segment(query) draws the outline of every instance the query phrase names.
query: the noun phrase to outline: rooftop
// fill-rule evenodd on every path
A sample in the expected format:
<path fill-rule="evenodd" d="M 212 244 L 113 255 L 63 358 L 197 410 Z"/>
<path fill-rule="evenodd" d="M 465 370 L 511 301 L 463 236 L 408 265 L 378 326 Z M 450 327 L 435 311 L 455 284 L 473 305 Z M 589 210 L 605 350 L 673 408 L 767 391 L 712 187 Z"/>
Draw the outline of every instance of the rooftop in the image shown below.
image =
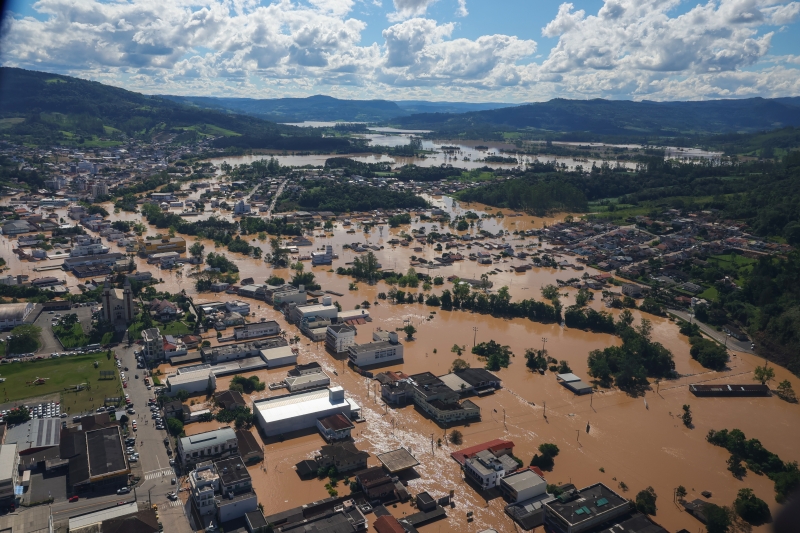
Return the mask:
<path fill-rule="evenodd" d="M 136 502 L 131 502 L 123 505 L 117 505 L 98 511 L 88 513 L 78 516 L 69 519 L 69 530 L 71 531 L 108 520 L 133 514 L 138 512 L 138 506 Z"/>
<path fill-rule="evenodd" d="M 377 341 L 361 344 L 356 344 L 349 347 L 349 351 L 356 354 L 360 353 L 364 353 L 376 350 L 384 349 L 393 347 L 397 347 L 400 343 L 392 343 L 388 341 Z"/>
<path fill-rule="evenodd" d="M 27 307 L 32 304 L 26 303 L 10 303 L 0 306 L 0 320 L 22 320 Z"/>
<path fill-rule="evenodd" d="M 537 487 L 541 488 L 541 492 L 545 492 L 547 483 L 545 479 L 532 470 L 527 469 L 516 473 L 508 475 L 503 478 L 503 483 L 507 485 L 518 493 L 526 489 L 533 487 Z"/>
<path fill-rule="evenodd" d="M 563 493 L 556 499 L 546 504 L 549 509 L 573 526 L 603 513 L 623 507 L 629 508 L 630 502 L 626 499 L 621 497 L 602 483 L 598 483 L 573 492 L 570 491 Z"/>
<path fill-rule="evenodd" d="M 349 403 L 342 394 L 341 399 L 331 399 L 330 389 L 323 389 L 314 391 L 265 399 L 254 402 L 254 409 L 259 411 L 265 422 L 269 424 L 278 421 L 327 411 L 332 408 L 349 409 Z"/>
<path fill-rule="evenodd" d="M 506 449 L 513 449 L 515 444 L 511 441 L 500 439 L 494 439 L 494 440 L 463 449 L 452 453 L 451 456 L 459 463 L 464 464 L 465 459 L 474 455 L 483 450 L 488 450 L 496 454 L 499 450 Z"/>
<path fill-rule="evenodd" d="M 249 480 L 251 477 L 240 456 L 236 456 L 221 460 L 215 462 L 215 466 L 223 484 L 228 485 L 235 484 L 245 480 Z"/>
<path fill-rule="evenodd" d="M 335 414 L 319 419 L 320 424 L 326 429 L 333 431 L 338 431 L 348 429 L 352 429 L 354 426 L 348 418 L 340 413 Z"/>
<path fill-rule="evenodd" d="M 228 427 L 225 427 L 220 429 L 182 438 L 180 440 L 181 447 L 185 453 L 191 452 L 212 446 L 219 445 L 236 438 L 234 430 Z"/>
<path fill-rule="evenodd" d="M 5 444 L 0 447 L 0 480 L 7 480 L 12 479 L 15 460 L 16 460 L 17 448 L 16 444 Z"/>
<path fill-rule="evenodd" d="M 125 459 L 121 433 L 118 425 L 86 432 L 86 439 L 88 454 L 90 477 L 95 477 L 122 471 L 129 468 Z"/>
<path fill-rule="evenodd" d="M 390 473 L 394 474 L 414 467 L 420 464 L 407 449 L 401 447 L 399 449 L 376 455 L 378 459 Z"/>

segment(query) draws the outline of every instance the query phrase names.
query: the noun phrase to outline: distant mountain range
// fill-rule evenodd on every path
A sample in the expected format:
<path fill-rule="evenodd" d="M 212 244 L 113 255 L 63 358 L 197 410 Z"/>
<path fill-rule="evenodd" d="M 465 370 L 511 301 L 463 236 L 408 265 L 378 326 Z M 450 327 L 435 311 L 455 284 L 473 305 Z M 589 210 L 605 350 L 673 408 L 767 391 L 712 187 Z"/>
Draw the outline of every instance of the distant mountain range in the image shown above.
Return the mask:
<path fill-rule="evenodd" d="M 774 99 L 754 98 L 747 99 L 675 102 L 596 100 L 577 100 L 555 99 L 547 102 L 527 104 L 515 107 L 471 112 L 458 114 L 426 113 L 394 118 L 391 122 L 402 128 L 427 129 L 452 133 L 485 128 L 498 128 L 516 130 L 536 130 L 554 132 L 588 132 L 605 135 L 674 136 L 686 136 L 770 130 L 788 126 L 800 126 L 800 97 Z"/>
<path fill-rule="evenodd" d="M 461 113 L 495 109 L 513 106 L 517 104 L 492 103 L 436 102 L 414 100 L 410 101 L 366 100 L 345 100 L 323 95 L 317 95 L 304 98 L 288 98 L 264 99 L 162 95 L 161 97 L 182 104 L 204 108 L 250 115 L 271 121 L 289 123 L 308 121 L 351 122 L 383 122 L 417 113 Z"/>

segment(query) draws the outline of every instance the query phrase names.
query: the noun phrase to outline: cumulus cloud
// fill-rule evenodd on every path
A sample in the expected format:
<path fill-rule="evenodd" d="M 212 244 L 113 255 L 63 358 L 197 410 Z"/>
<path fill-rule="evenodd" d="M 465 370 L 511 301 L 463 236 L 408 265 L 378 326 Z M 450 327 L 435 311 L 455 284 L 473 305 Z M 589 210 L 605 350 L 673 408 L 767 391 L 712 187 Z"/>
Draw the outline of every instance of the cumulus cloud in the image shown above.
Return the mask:
<path fill-rule="evenodd" d="M 770 55 L 773 32 L 798 22 L 800 1 L 754 0 L 709 0 L 681 12 L 677 9 L 685 0 L 606 0 L 595 13 L 577 9 L 573 3 L 563 3 L 541 34 L 558 42 L 552 48 L 539 51 L 535 41 L 498 33 L 467 40 L 458 36 L 458 23 L 433 20 L 428 9 L 438 0 L 395 0 L 385 3 L 390 18 L 379 42 L 361 42 L 367 25 L 355 12 L 355 0 L 174 0 L 38 0 L 33 6 L 40 16 L 7 18 L 0 29 L 0 63 L 81 76 L 150 93 L 234 95 L 264 97 L 322 93 L 353 97 L 467 99 L 518 101 L 543 100 L 554 96 L 668 99 L 790 95 L 799 94 L 800 62 L 797 55 Z M 446 1 L 457 10 L 449 16 L 467 16 L 467 0 Z"/>
<path fill-rule="evenodd" d="M 414 17 L 418 17 L 424 15 L 429 7 L 439 0 L 393 0 L 395 11 L 387 15 L 387 17 L 391 22 L 396 22 L 408 19 Z"/>

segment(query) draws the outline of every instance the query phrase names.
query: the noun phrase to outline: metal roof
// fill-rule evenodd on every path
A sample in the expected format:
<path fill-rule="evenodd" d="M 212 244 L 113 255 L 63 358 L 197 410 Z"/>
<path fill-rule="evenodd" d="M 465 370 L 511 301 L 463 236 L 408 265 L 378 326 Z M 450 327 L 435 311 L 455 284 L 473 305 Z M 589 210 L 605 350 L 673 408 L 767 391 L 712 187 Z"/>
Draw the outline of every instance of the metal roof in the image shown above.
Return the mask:
<path fill-rule="evenodd" d="M 234 430 L 228 427 L 182 438 L 181 441 L 181 448 L 186 452 L 192 452 L 196 450 L 204 449 L 210 446 L 220 445 L 230 440 L 237 439 Z"/>
<path fill-rule="evenodd" d="M 69 519 L 69 524 L 68 529 L 71 531 L 105 521 L 111 519 L 126 516 L 138 512 L 138 506 L 136 502 L 132 502 L 121 505 L 118 505 L 102 510 L 74 517 Z"/>

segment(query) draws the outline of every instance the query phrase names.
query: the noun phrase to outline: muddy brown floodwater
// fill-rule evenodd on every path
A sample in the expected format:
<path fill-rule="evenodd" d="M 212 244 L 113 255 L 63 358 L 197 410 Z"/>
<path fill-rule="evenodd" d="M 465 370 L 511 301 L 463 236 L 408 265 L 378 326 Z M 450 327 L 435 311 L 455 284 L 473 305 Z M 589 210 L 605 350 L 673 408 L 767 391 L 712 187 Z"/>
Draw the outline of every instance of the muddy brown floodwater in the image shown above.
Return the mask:
<path fill-rule="evenodd" d="M 405 341 L 405 362 L 385 368 L 410 373 L 429 371 L 439 375 L 447 372 L 456 356 L 449 349 L 455 344 L 468 347 L 463 356 L 473 367 L 482 365 L 469 351 L 475 335 L 477 342 L 493 339 L 509 346 L 516 356 L 509 367 L 498 372 L 504 387 L 491 396 L 474 400 L 481 408 L 482 420 L 461 428 L 465 442 L 458 447 L 434 444 L 445 432 L 411 407 L 388 409 L 373 393 L 376 384 L 353 372 L 319 346 L 302 337 L 299 362 L 319 361 L 337 385 L 362 406 L 366 422 L 357 424 L 354 436 L 357 446 L 373 456 L 406 445 L 421 462 L 409 484 L 412 495 L 425 489 L 438 498 L 454 489 L 456 506 L 447 519 L 421 528 L 426 532 L 479 530 L 490 526 L 503 533 L 516 531 L 513 522 L 504 514 L 502 498 L 485 499 L 463 481 L 458 465 L 448 456 L 453 450 L 501 437 L 515 442 L 514 454 L 527 463 L 542 442 L 556 443 L 561 451 L 546 478 L 549 483 L 573 482 L 578 488 L 600 481 L 619 491 L 620 481 L 629 487 L 623 495 L 633 499 L 638 491 L 652 485 L 658 495 L 658 511 L 654 519 L 669 530 L 697 530 L 701 525 L 673 502 L 673 491 L 679 484 L 687 487 L 689 501 L 708 489 L 713 503 L 730 506 L 740 488 L 750 487 L 776 511 L 772 481 L 749 471 L 742 481 L 732 477 L 726 468 L 727 452 L 704 441 L 709 429 L 738 428 L 786 461 L 800 461 L 800 407 L 775 398 L 696 398 L 688 392 L 688 383 L 750 383 L 759 357 L 735 353 L 726 372 L 710 372 L 691 359 L 687 340 L 668 319 L 647 315 L 653 326 L 653 338 L 671 350 L 681 379 L 661 383 L 658 389 L 636 399 L 614 389 L 579 398 L 557 383 L 552 372 L 542 376 L 527 371 L 523 355 L 527 348 L 540 348 L 544 336 L 548 353 L 559 360 L 567 360 L 575 373 L 587 378 L 587 352 L 619 343 L 619 338 L 520 319 L 502 319 L 461 311 L 448 312 L 418 304 L 393 305 L 376 297 L 390 288 L 381 282 L 373 287 L 360 282 L 356 291 L 347 290 L 351 280 L 331 272 L 357 255 L 341 246 L 359 241 L 385 247 L 376 253 L 384 268 L 405 272 L 413 255 L 432 259 L 436 253 L 430 245 L 415 253 L 412 247 L 391 247 L 387 241 L 401 232 L 384 227 L 365 235 L 354 221 L 355 235 L 338 226 L 331 237 L 314 237 L 312 249 L 331 243 L 339 257 L 332 267 L 314 267 L 312 271 L 323 288 L 344 294 L 335 298 L 345 310 L 369 300 L 372 322 L 359 327 L 357 342 L 369 342 L 373 328 L 394 329 L 411 320 L 418 330 L 413 341 Z M 255 489 L 267 515 L 328 496 L 322 480 L 301 481 L 293 471 L 293 464 L 312 455 L 325 442 L 313 432 L 281 442 L 265 442 L 266 462 L 250 468 Z M 430 271 L 431 275 L 474 277 L 499 269 L 489 277 L 496 289 L 507 284 L 513 299 L 541 298 L 539 288 L 556 280 L 582 276 L 583 272 L 540 268 L 517 274 L 510 267 L 524 262 L 516 259 L 485 266 L 468 261 Z M 185 289 L 198 303 L 232 298 L 227 294 L 196 293 L 188 265 L 180 272 L 159 270 L 137 258 L 138 267 L 164 280 L 157 289 L 175 292 Z M 289 269 L 273 270 L 263 261 L 227 254 L 239 266 L 241 278 L 252 277 L 261 284 L 273 273 L 289 279 Z M 539 228 L 555 219 L 508 217 L 482 220 L 483 228 L 491 231 Z M 279 320 L 291 335 L 300 332 L 273 309 L 251 300 L 254 317 Z M 484 205 L 460 206 L 445 198 L 433 198 L 433 202 L 455 214 L 471 209 L 482 214 Z M 267 383 L 283 378 L 288 368 L 251 372 Z M 683 404 L 691 404 L 695 426 L 688 430 L 678 418 Z M 187 435 L 218 428 L 219 422 L 187 424 Z M 796 379 L 783 368 L 775 367 L 777 382 Z M 563 289 L 565 306 L 574 302 L 574 289 Z M 538 239 L 514 240 L 516 236 L 507 235 L 512 244 L 538 244 Z M 111 218 L 139 220 L 139 215 L 121 213 Z M 395 515 L 413 512 L 408 506 L 397 506 Z M 432 230 L 432 223 L 414 223 L 411 227 Z M 466 511 L 474 512 L 475 522 L 467 526 Z M 229 377 L 219 379 L 218 388 L 228 388 Z M 213 243 L 205 242 L 206 252 L 214 251 Z M 598 299 L 590 304 L 599 310 L 603 304 Z M 67 274 L 69 285 L 81 282 Z M 282 393 L 266 391 L 256 397 Z M 256 242 L 267 252 L 269 244 Z M 768 531 L 768 525 L 753 530 Z"/>

